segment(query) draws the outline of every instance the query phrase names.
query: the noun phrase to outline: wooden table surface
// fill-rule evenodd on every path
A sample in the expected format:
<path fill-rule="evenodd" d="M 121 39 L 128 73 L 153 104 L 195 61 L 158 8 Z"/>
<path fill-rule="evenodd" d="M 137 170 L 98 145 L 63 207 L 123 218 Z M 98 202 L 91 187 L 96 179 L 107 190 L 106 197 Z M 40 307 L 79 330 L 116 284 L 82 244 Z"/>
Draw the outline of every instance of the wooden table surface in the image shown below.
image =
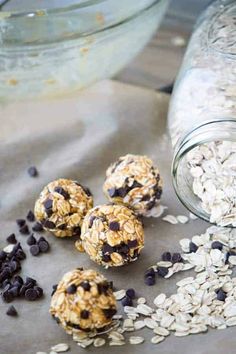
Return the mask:
<path fill-rule="evenodd" d="M 161 26 L 150 42 L 138 56 L 124 69 L 115 77 L 116 80 L 153 89 L 159 89 L 173 82 L 179 69 L 186 47 L 187 43 L 192 31 L 194 23 L 197 17 L 206 6 L 209 0 L 172 0 L 169 7 L 167 14 Z"/>

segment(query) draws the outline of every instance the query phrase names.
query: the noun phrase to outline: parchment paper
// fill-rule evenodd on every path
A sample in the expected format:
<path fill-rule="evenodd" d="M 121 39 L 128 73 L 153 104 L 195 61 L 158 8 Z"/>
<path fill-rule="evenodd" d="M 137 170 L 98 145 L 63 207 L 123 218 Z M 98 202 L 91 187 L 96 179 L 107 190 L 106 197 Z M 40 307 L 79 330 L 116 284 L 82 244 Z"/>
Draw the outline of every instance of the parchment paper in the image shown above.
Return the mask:
<path fill-rule="evenodd" d="M 97 84 L 87 90 L 64 99 L 39 102 L 28 104 L 24 103 L 3 107 L 1 111 L 0 148 L 0 199 L 1 203 L 0 214 L 0 248 L 6 244 L 5 239 L 14 230 L 27 253 L 27 259 L 22 262 L 23 268 L 22 275 L 35 277 L 44 289 L 45 297 L 41 300 L 34 302 L 19 300 L 13 302 L 19 313 L 19 318 L 12 318 L 5 315 L 8 305 L 0 301 L 0 354 L 33 354 L 40 350 L 49 353 L 51 346 L 61 342 L 70 343 L 72 353 L 95 352 L 99 354 L 117 353 L 138 354 L 145 353 L 178 354 L 182 353 L 201 354 L 230 354 L 235 352 L 236 339 L 234 327 L 224 330 L 211 330 L 207 333 L 177 339 L 173 334 L 158 346 L 150 343 L 152 332 L 146 329 L 135 333 L 145 337 L 145 343 L 139 346 L 109 347 L 83 349 L 78 347 L 51 318 L 48 312 L 50 300 L 51 286 L 57 282 L 65 272 L 79 266 L 92 267 L 102 272 L 108 279 L 113 280 L 117 289 L 134 287 L 138 295 L 146 297 L 151 305 L 155 296 L 161 292 L 171 295 L 176 289 L 175 284 L 178 279 L 188 276 L 188 272 L 176 275 L 168 280 L 158 279 L 157 284 L 151 288 L 144 285 L 143 276 L 145 269 L 159 260 L 163 250 L 179 251 L 178 240 L 204 231 L 209 224 L 202 221 L 191 221 L 186 225 L 171 225 L 159 219 L 151 219 L 145 220 L 146 245 L 138 261 L 122 268 L 105 270 L 94 263 L 84 254 L 80 254 L 74 249 L 74 239 L 57 239 L 53 235 L 45 234 L 51 245 L 51 252 L 37 257 L 32 257 L 26 244 L 26 237 L 18 234 L 14 219 L 24 217 L 28 210 L 33 208 L 35 200 L 44 185 L 54 179 L 61 177 L 76 179 L 89 186 L 93 192 L 96 204 L 105 202 L 102 190 L 105 170 L 109 164 L 121 155 L 128 153 L 147 154 L 157 163 L 164 179 L 164 192 L 162 203 L 168 206 L 168 212 L 175 215 L 188 213 L 178 201 L 172 188 L 170 172 L 171 150 L 166 134 L 166 116 L 168 101 L 168 96 L 144 89 L 114 82 L 108 81 Z M 25 170 L 31 165 L 36 165 L 40 174 L 38 178 L 30 178 Z"/>

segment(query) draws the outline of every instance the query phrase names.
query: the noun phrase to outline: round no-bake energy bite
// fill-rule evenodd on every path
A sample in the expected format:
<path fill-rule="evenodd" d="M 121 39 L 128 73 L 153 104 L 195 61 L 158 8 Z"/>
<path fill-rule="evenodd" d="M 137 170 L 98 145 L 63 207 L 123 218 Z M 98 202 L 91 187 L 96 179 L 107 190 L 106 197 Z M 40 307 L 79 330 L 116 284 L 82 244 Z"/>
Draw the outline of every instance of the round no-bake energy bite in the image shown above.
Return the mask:
<path fill-rule="evenodd" d="M 135 211 L 139 215 L 145 216 L 151 212 L 149 211 L 159 204 L 160 199 L 162 192 L 162 182 L 158 168 L 154 166 L 152 160 L 145 156 L 128 154 L 128 155 L 121 157 L 106 170 L 106 177 L 103 188 L 105 194 L 109 200 L 115 203 L 127 205 Z"/>
<path fill-rule="evenodd" d="M 81 245 L 93 261 L 107 267 L 116 266 L 120 266 L 136 260 L 144 246 L 144 234 L 142 224 L 133 211 L 125 206 L 121 205 L 100 205 L 102 206 L 97 206 L 89 211 L 85 218 L 82 226 L 81 239 L 76 242 L 76 246 L 78 250 L 81 250 Z"/>
<path fill-rule="evenodd" d="M 111 325 L 113 316 L 116 312 L 116 301 L 112 289 L 111 284 L 106 280 L 104 276 L 93 270 L 75 269 L 65 274 L 57 286 L 57 288 L 51 299 L 50 313 L 54 318 L 64 329 L 69 334 L 77 334 L 85 332 L 101 332 Z"/>
<path fill-rule="evenodd" d="M 80 235 L 82 222 L 89 209 L 93 207 L 93 199 L 91 193 L 88 188 L 81 185 L 78 182 L 67 179 L 58 179 L 45 186 L 35 204 L 35 216 L 42 224 L 45 229 L 51 231 L 56 237 L 69 237 L 75 235 Z"/>

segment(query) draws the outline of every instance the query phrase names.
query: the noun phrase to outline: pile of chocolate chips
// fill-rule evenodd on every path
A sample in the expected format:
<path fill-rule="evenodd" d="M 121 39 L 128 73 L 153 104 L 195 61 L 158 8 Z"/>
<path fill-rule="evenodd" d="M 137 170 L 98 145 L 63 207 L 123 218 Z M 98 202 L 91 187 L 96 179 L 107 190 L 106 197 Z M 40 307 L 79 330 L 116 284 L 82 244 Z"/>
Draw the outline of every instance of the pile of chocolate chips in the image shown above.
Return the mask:
<path fill-rule="evenodd" d="M 146 285 L 151 286 L 155 284 L 156 280 L 156 275 L 160 276 L 161 277 L 165 277 L 168 273 L 168 269 L 167 267 L 157 266 L 156 270 L 155 271 L 153 267 L 150 268 L 145 271 L 144 280 Z M 179 262 L 183 262 L 183 260 L 180 253 L 175 253 L 171 254 L 170 252 L 164 252 L 162 255 L 162 261 L 172 262 L 173 264 Z"/>
<path fill-rule="evenodd" d="M 22 247 L 20 242 L 18 242 L 14 233 L 12 233 L 5 239 L 9 244 L 14 245 L 11 251 L 8 253 L 3 250 L 0 250 L 0 293 L 3 301 L 7 303 L 11 302 L 16 298 L 23 298 L 29 301 L 35 301 L 43 296 L 43 289 L 39 287 L 36 280 L 30 277 L 26 277 L 25 282 L 18 273 L 21 271 L 21 262 L 27 257 Z M 35 238 L 33 234 L 27 238 L 27 242 L 31 247 L 36 245 L 38 253 L 43 252 L 47 252 L 49 248 L 49 245 L 47 241 L 44 237 L 40 237 L 38 241 Z M 19 228 L 19 232 L 23 235 L 27 235 L 31 233 L 25 219 L 17 219 L 16 222 Z M 10 316 L 17 316 L 17 311 L 14 306 L 10 306 L 5 313 Z M 33 231 L 42 232 L 43 228 L 41 224 L 37 222 L 32 228 Z M 29 222 L 35 222 L 35 217 L 32 211 L 29 211 L 26 218 Z M 31 254 L 35 256 L 34 252 L 30 249 Z"/>

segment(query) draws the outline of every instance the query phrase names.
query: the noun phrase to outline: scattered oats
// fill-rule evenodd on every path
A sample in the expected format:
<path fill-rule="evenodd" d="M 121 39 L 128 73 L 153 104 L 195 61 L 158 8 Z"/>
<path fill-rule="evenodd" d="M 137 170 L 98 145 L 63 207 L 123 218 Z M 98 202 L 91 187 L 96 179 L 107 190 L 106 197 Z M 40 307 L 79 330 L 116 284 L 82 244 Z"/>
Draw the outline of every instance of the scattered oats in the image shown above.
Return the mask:
<path fill-rule="evenodd" d="M 190 219 L 186 216 L 182 215 L 178 215 L 177 218 L 178 222 L 180 222 L 182 224 L 186 224 L 189 220 Z"/>
<path fill-rule="evenodd" d="M 170 333 L 168 329 L 160 327 L 155 327 L 153 331 L 155 334 L 162 336 L 168 336 Z"/>
<path fill-rule="evenodd" d="M 140 304 L 145 304 L 146 303 L 146 299 L 144 297 L 140 297 L 139 299 L 138 297 L 137 303 Z"/>
<path fill-rule="evenodd" d="M 184 332 L 174 332 L 174 335 L 178 337 L 186 336 L 190 334 L 190 332 L 188 331 Z"/>
<path fill-rule="evenodd" d="M 109 346 L 120 346 L 125 345 L 125 341 L 111 341 L 110 343 L 109 341 Z"/>
<path fill-rule="evenodd" d="M 151 339 L 151 343 L 156 344 L 160 343 L 161 342 L 166 338 L 163 336 L 155 335 L 157 336 L 152 337 Z"/>
<path fill-rule="evenodd" d="M 153 328 L 157 327 L 157 324 L 155 320 L 151 318 L 145 318 L 144 320 L 145 326 L 151 329 L 155 329 Z"/>
<path fill-rule="evenodd" d="M 117 301 L 118 299 L 118 301 L 122 299 L 126 296 L 126 291 L 123 289 L 118 291 L 117 291 L 113 293 Z"/>
<path fill-rule="evenodd" d="M 104 338 L 98 338 L 100 337 L 96 338 L 95 338 L 93 343 L 94 347 L 100 347 L 104 345 L 105 345 L 106 341 Z"/>
<path fill-rule="evenodd" d="M 157 261 L 157 266 L 161 267 L 165 267 L 168 268 L 172 266 L 173 265 L 172 262 L 166 261 L 159 261 L 158 263 Z"/>
<path fill-rule="evenodd" d="M 166 299 L 166 295 L 163 293 L 160 294 L 155 298 L 153 302 L 157 307 L 163 304 Z"/>
<path fill-rule="evenodd" d="M 184 252 L 189 252 L 190 239 L 186 238 L 182 239 L 179 241 L 181 247 Z"/>
<path fill-rule="evenodd" d="M 184 286 L 188 284 L 190 284 L 194 282 L 194 278 L 192 277 L 188 277 L 186 278 L 185 278 L 176 283 L 177 286 L 180 287 Z"/>
<path fill-rule="evenodd" d="M 48 354 L 45 352 L 38 352 L 35 354 Z"/>
<path fill-rule="evenodd" d="M 160 326 L 166 328 L 167 328 L 174 322 L 175 318 L 175 317 L 167 313 L 165 314 L 163 314 L 163 316 L 160 322 Z"/>
<path fill-rule="evenodd" d="M 124 341 L 124 339 L 125 339 L 123 335 L 117 331 L 112 331 L 108 334 L 108 338 L 114 341 Z"/>
<path fill-rule="evenodd" d="M 136 345 L 139 344 L 143 343 L 144 342 L 144 338 L 139 336 L 131 336 L 129 339 L 129 343 L 132 344 Z"/>
<path fill-rule="evenodd" d="M 123 318 L 123 316 L 118 314 L 115 314 L 113 317 L 114 320 L 119 320 Z"/>
<path fill-rule="evenodd" d="M 171 277 L 174 273 L 173 268 L 169 268 L 168 271 L 167 275 L 163 278 L 166 278 L 167 279 Z"/>
<path fill-rule="evenodd" d="M 161 216 L 168 207 L 167 206 L 160 205 L 153 207 L 151 210 L 146 212 L 145 216 L 148 217 L 153 217 L 157 218 Z"/>
<path fill-rule="evenodd" d="M 152 308 L 145 304 L 138 304 L 137 308 L 136 309 L 137 312 L 143 315 L 147 316 L 151 315 L 154 311 Z"/>
<path fill-rule="evenodd" d="M 134 329 L 134 324 L 132 319 L 128 318 L 126 320 L 125 318 L 123 325 L 123 329 L 126 331 L 133 331 Z"/>
<path fill-rule="evenodd" d="M 166 215 L 166 216 L 162 218 L 162 220 L 172 224 L 175 225 L 173 224 L 178 224 L 178 221 L 176 217 L 172 215 Z"/>
<path fill-rule="evenodd" d="M 139 320 L 139 321 L 134 322 L 134 328 L 135 330 L 139 330 L 145 327 L 145 322 L 143 320 Z"/>
<path fill-rule="evenodd" d="M 136 312 L 135 308 L 131 306 L 125 306 L 124 308 L 124 312 L 127 314 L 135 314 Z"/>
<path fill-rule="evenodd" d="M 14 248 L 15 245 L 14 244 L 11 244 L 7 245 L 7 246 L 3 248 L 3 251 L 6 253 L 11 253 Z"/>
<path fill-rule="evenodd" d="M 236 324 L 236 316 L 232 317 L 231 317 L 227 319 L 226 320 L 226 325 L 229 326 L 235 326 Z"/>
<path fill-rule="evenodd" d="M 236 256 L 230 256 L 228 260 L 230 264 L 231 263 L 232 265 L 236 265 Z"/>
<path fill-rule="evenodd" d="M 65 352 L 69 350 L 69 345 L 66 343 L 60 343 L 56 345 L 52 347 L 51 346 L 51 350 L 57 353 Z"/>
<path fill-rule="evenodd" d="M 90 338 L 92 339 L 87 338 L 89 339 L 85 339 L 82 341 L 77 343 L 77 345 L 83 348 L 86 348 L 89 347 L 92 343 L 93 345 L 94 339 Z"/>

